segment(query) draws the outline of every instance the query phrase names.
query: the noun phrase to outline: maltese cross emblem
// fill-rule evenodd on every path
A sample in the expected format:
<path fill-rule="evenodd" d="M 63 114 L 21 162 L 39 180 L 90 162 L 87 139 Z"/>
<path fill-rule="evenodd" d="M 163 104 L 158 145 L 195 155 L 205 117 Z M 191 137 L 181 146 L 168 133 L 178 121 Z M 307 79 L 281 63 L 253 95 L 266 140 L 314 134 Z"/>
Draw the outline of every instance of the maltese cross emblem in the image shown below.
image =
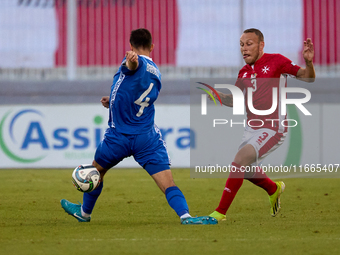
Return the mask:
<path fill-rule="evenodd" d="M 269 72 L 269 67 L 265 66 L 262 70 L 263 73 L 266 74 L 267 74 L 268 70 Z"/>

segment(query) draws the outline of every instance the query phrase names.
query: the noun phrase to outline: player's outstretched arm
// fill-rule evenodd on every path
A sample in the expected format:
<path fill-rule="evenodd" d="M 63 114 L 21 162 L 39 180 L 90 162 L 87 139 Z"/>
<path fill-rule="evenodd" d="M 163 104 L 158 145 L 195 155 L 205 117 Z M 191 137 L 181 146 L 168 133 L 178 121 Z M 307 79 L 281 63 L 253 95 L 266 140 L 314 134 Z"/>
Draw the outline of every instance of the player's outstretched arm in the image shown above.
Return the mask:
<path fill-rule="evenodd" d="M 101 101 L 102 105 L 106 108 L 109 108 L 109 96 L 105 96 L 103 97 L 102 97 Z"/>
<path fill-rule="evenodd" d="M 300 68 L 296 75 L 297 79 L 302 80 L 308 82 L 314 82 L 315 80 L 315 71 L 313 63 L 314 51 L 314 47 L 312 42 L 310 38 L 307 38 L 307 39 L 304 43 L 303 53 L 302 53 L 306 63 L 306 68 Z"/>
<path fill-rule="evenodd" d="M 221 99 L 223 105 L 224 104 L 225 106 L 232 107 L 233 107 L 233 98 L 232 94 L 225 94 L 221 92 L 217 91 L 216 91 L 219 95 Z M 210 91 L 213 96 L 214 94 L 215 99 L 218 99 L 216 95 Z M 214 100 L 209 96 L 208 96 L 210 100 Z"/>
<path fill-rule="evenodd" d="M 126 65 L 129 70 L 136 70 L 138 67 L 138 56 L 136 52 L 132 51 L 127 51 L 126 54 Z"/>

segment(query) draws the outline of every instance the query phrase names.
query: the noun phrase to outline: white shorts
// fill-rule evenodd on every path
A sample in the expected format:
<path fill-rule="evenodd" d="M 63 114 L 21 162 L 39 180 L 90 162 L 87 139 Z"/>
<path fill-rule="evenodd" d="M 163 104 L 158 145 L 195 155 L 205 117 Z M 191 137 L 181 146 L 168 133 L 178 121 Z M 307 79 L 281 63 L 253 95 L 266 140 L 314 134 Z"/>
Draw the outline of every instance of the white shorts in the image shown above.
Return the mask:
<path fill-rule="evenodd" d="M 280 146 L 284 141 L 287 133 L 279 133 L 271 129 L 263 128 L 255 130 L 248 126 L 246 126 L 243 136 L 242 141 L 239 147 L 239 150 L 247 144 L 251 144 L 255 148 L 256 154 L 256 162 L 251 165 L 259 165 L 263 160 L 266 157 Z"/>

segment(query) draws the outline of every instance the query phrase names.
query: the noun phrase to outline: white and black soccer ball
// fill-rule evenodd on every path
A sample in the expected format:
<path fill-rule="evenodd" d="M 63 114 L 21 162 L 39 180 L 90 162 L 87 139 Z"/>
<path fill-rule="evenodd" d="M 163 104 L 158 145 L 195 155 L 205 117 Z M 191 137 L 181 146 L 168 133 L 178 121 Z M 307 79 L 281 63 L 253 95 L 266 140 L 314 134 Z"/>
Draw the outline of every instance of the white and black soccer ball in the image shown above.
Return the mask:
<path fill-rule="evenodd" d="M 89 164 L 84 164 L 75 168 L 72 174 L 72 182 L 76 189 L 82 192 L 90 192 L 97 188 L 100 183 L 101 180 L 99 171 L 93 166 Z"/>

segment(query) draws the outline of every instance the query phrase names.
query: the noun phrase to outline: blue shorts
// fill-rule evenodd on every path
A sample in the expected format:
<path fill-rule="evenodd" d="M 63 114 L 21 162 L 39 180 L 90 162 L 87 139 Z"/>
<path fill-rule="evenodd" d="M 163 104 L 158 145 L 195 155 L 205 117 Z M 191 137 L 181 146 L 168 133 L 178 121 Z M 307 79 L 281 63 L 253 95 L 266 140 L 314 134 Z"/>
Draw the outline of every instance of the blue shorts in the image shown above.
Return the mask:
<path fill-rule="evenodd" d="M 109 169 L 116 165 L 125 158 L 130 156 L 134 156 L 134 159 L 151 175 L 165 170 L 170 169 L 170 159 L 167 152 L 166 145 L 162 138 L 160 131 L 156 125 L 150 132 L 136 135 L 130 135 L 117 132 L 115 128 L 107 128 L 104 138 L 99 145 L 95 154 L 95 160 L 102 168 Z"/>

